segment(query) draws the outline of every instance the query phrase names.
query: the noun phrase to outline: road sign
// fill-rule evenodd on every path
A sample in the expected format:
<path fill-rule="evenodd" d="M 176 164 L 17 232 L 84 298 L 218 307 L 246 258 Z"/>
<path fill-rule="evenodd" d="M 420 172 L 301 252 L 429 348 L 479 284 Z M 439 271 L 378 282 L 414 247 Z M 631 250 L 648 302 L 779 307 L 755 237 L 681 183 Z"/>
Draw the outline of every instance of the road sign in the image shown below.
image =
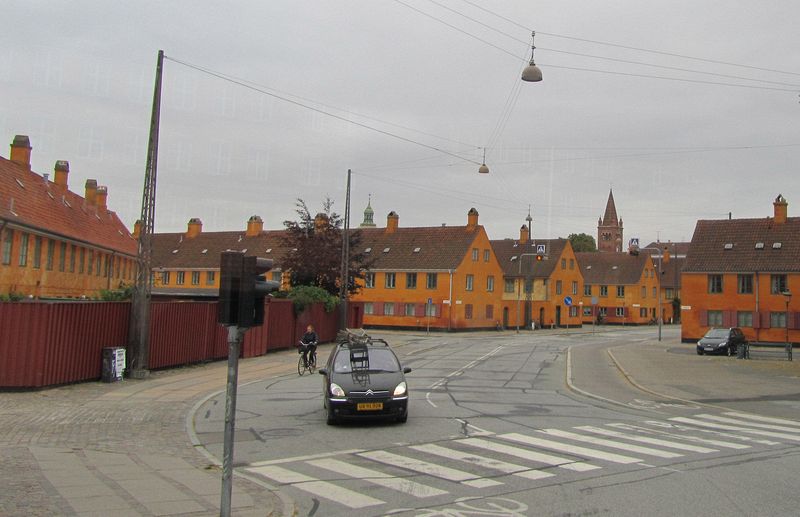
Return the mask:
<path fill-rule="evenodd" d="M 546 253 L 546 245 L 542 244 L 538 244 L 537 247 L 536 253 L 538 254 L 542 254 L 542 255 Z"/>
<path fill-rule="evenodd" d="M 639 247 L 639 238 L 635 237 L 633 238 L 631 238 L 629 242 L 629 247 L 633 248 L 635 247 Z"/>
<path fill-rule="evenodd" d="M 564 304 L 567 306 L 571 306 L 573 301 L 571 297 L 570 296 L 566 296 L 564 299 Z"/>
<path fill-rule="evenodd" d="M 598 303 L 598 298 L 595 296 L 594 295 L 591 299 L 591 304 L 593 305 L 597 305 Z"/>
<path fill-rule="evenodd" d="M 432 298 L 428 298 L 428 302 L 427 300 L 428 305 L 431 305 L 432 303 Z"/>

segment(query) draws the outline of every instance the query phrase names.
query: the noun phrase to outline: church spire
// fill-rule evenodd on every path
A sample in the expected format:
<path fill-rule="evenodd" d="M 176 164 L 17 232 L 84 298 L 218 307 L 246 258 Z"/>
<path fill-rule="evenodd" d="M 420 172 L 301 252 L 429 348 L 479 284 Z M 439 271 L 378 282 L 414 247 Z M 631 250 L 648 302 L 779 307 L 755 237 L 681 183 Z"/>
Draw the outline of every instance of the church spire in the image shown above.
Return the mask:
<path fill-rule="evenodd" d="M 618 218 L 613 195 L 613 191 L 614 190 L 610 189 L 606 207 L 602 222 L 603 226 L 618 225 Z"/>
<path fill-rule="evenodd" d="M 361 227 L 376 227 L 376 224 L 374 222 L 374 211 L 371 206 L 371 193 L 369 196 L 368 204 L 364 211 L 364 219 L 360 226 Z"/>
<path fill-rule="evenodd" d="M 622 220 L 618 218 L 615 203 L 613 196 L 613 190 L 610 189 L 605 212 L 602 219 L 598 220 L 598 250 L 602 252 L 621 252 L 623 240 L 623 225 Z"/>

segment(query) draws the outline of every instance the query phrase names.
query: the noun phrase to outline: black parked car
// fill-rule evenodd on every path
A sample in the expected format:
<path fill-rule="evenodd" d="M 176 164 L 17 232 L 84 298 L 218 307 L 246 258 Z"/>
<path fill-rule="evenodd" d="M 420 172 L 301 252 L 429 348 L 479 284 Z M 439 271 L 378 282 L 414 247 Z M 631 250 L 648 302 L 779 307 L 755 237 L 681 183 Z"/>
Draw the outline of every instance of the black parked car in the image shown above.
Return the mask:
<path fill-rule="evenodd" d="M 743 346 L 748 342 L 740 328 L 711 328 L 697 343 L 697 355 L 716 353 L 724 353 L 730 356 L 735 355 L 739 346 Z"/>
<path fill-rule="evenodd" d="M 348 333 L 339 343 L 330 355 L 324 368 L 317 370 L 323 376 L 324 406 L 327 411 L 327 423 L 331 425 L 347 418 L 390 418 L 402 423 L 407 421 L 408 413 L 408 388 L 404 374 L 411 372 L 410 368 L 403 368 L 386 341 L 372 338 L 365 334 Z"/>

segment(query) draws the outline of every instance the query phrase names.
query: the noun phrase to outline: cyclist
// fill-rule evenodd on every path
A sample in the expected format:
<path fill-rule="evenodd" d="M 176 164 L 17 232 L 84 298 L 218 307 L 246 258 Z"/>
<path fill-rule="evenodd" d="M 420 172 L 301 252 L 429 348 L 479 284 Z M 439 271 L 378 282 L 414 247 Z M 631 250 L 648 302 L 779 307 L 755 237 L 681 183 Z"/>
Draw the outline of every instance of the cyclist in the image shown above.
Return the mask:
<path fill-rule="evenodd" d="M 309 352 L 313 356 L 317 347 L 318 338 L 313 326 L 314 325 L 309 324 L 304 335 L 302 337 L 300 342 L 301 344 L 300 353 L 302 353 L 304 366 L 308 367 Z"/>

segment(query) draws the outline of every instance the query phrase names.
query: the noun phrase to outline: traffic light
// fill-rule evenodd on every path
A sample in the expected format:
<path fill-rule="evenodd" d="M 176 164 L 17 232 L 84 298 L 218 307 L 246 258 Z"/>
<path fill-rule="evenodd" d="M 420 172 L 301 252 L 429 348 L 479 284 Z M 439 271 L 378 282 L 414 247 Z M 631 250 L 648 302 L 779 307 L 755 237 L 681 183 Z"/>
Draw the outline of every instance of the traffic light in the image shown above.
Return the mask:
<path fill-rule="evenodd" d="M 264 274 L 273 267 L 273 261 L 269 259 L 247 256 L 240 252 L 226 252 L 221 254 L 221 266 L 219 299 L 218 322 L 225 326 L 237 326 L 241 328 L 247 328 L 262 325 L 264 317 L 264 298 L 270 293 L 280 288 L 280 282 L 266 280 Z"/>
<path fill-rule="evenodd" d="M 539 254 L 536 255 L 536 260 L 537 262 L 541 262 L 543 259 L 543 255 Z"/>

